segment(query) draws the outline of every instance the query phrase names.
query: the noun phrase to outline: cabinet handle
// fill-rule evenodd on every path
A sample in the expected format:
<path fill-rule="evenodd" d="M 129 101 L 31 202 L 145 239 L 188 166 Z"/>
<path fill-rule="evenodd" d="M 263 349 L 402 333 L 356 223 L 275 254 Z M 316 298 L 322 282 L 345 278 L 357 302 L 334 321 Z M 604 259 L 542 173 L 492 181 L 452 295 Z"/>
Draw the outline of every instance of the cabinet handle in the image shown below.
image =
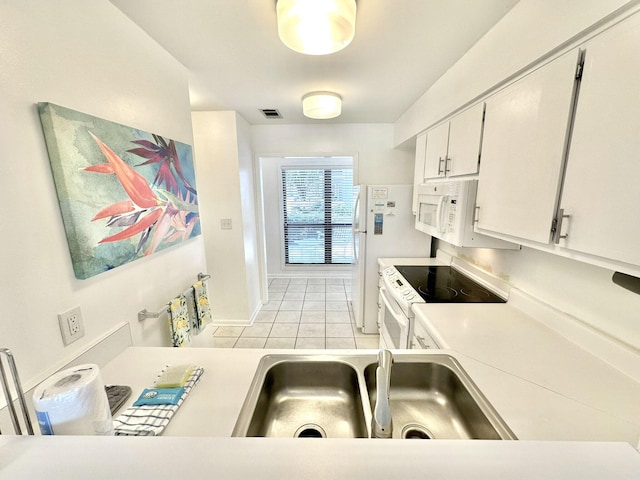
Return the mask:
<path fill-rule="evenodd" d="M 447 173 L 451 171 L 450 164 L 451 160 L 453 159 L 449 158 L 451 157 L 445 156 L 444 173 L 446 177 Z"/>
<path fill-rule="evenodd" d="M 438 176 L 442 175 L 446 172 L 442 169 L 442 167 L 443 162 L 446 162 L 446 156 L 445 158 L 439 157 L 438 172 Z M 446 164 L 445 167 L 446 169 Z"/>
<path fill-rule="evenodd" d="M 564 209 L 559 209 L 557 218 L 554 220 L 553 233 L 553 240 L 554 244 L 559 244 L 560 239 L 564 239 L 568 238 L 568 234 L 561 234 L 562 227 L 564 218 L 569 219 L 570 215 L 564 213 Z"/>
<path fill-rule="evenodd" d="M 473 223 L 479 223 L 479 214 L 480 206 L 475 206 L 474 212 Z"/>
<path fill-rule="evenodd" d="M 421 348 L 426 349 L 430 349 L 431 347 L 427 345 L 424 341 L 425 340 L 424 337 L 419 336 L 415 336 L 416 339 Z"/>

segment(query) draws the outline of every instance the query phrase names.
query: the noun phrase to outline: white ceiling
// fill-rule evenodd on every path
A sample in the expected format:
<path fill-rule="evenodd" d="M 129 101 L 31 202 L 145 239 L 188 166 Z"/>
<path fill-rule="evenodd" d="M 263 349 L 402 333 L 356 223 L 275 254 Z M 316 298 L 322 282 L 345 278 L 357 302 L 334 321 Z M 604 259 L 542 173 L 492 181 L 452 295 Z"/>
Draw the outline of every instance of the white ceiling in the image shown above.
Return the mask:
<path fill-rule="evenodd" d="M 109 0 L 188 68 L 192 110 L 237 110 L 250 124 L 295 123 L 320 122 L 307 119 L 301 113 L 301 98 L 306 93 L 319 90 L 333 91 L 343 96 L 343 114 L 336 119 L 320 121 L 326 123 L 393 123 L 451 66 L 516 4 L 518 0 L 357 0 L 356 38 L 345 50 L 328 56 L 306 56 L 290 50 L 278 40 L 274 0 Z M 275 108 L 283 115 L 282 119 L 266 119 L 258 109 Z"/>

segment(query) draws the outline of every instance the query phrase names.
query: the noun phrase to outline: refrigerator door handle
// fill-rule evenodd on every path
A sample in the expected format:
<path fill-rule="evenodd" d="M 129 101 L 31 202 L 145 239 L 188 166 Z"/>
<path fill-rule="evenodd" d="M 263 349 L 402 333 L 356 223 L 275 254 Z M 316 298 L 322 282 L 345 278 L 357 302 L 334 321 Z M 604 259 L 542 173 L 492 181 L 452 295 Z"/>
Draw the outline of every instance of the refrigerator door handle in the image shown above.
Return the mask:
<path fill-rule="evenodd" d="M 355 262 L 356 264 L 358 261 L 358 253 L 356 247 L 356 241 L 355 239 L 357 234 L 358 234 L 356 230 L 354 228 L 352 236 L 352 244 L 353 254 Z"/>
<path fill-rule="evenodd" d="M 360 195 L 362 195 L 362 192 L 359 192 L 356 198 L 354 206 L 352 225 L 352 245 L 354 258 L 356 263 L 359 261 L 358 254 L 356 247 L 356 235 L 361 234 L 366 234 L 366 230 L 361 230 L 356 228 L 356 221 L 358 217 L 360 204 Z"/>
<path fill-rule="evenodd" d="M 356 221 L 358 216 L 360 203 L 360 198 L 361 192 L 359 192 L 356 198 L 354 206 L 352 224 L 355 232 Z"/>

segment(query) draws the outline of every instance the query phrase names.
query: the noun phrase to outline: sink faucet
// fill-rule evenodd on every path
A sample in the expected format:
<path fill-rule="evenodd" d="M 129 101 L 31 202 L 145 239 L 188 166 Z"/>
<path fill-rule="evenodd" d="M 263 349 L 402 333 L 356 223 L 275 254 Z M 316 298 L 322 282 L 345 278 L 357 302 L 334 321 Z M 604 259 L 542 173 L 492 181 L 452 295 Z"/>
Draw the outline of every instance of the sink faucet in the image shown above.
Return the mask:
<path fill-rule="evenodd" d="M 376 400 L 372 420 L 372 438 L 391 438 L 392 434 L 392 421 L 389 400 L 391 370 L 393 359 L 391 352 L 388 350 L 380 350 L 378 357 L 378 366 L 376 369 Z"/>

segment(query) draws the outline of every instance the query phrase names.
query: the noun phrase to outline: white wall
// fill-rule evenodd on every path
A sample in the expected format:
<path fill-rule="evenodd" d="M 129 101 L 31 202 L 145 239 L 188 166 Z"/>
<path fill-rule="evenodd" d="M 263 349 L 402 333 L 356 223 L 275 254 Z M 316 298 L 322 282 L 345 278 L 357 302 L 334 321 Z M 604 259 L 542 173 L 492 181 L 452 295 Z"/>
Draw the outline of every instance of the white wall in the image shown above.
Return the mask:
<path fill-rule="evenodd" d="M 638 3 L 637 0 L 520 0 L 495 27 L 491 30 L 475 45 L 407 110 L 395 124 L 394 145 L 399 145 L 409 141 L 414 144 L 412 137 L 477 98 L 482 96 L 497 85 L 530 65 L 619 8 L 626 8 Z"/>
<path fill-rule="evenodd" d="M 192 144 L 192 134 L 186 69 L 106 0 L 58 0 L 51 2 L 25 0 L 0 3 L 0 101 L 2 160 L 1 216 L 0 281 L 0 346 L 9 348 L 14 352 L 25 389 L 75 356 L 123 321 L 130 321 L 134 345 L 169 345 L 166 320 L 152 319 L 138 324 L 137 312 L 144 308 L 157 310 L 171 298 L 195 281 L 197 273 L 206 269 L 202 236 L 86 280 L 77 280 L 74 276 L 42 131 L 35 104 L 40 101 L 56 103 L 67 107 Z M 76 306 L 81 307 L 85 325 L 85 336 L 69 346 L 63 347 L 56 314 Z"/>
<path fill-rule="evenodd" d="M 255 155 L 268 157 L 306 155 L 351 155 L 357 157 L 354 172 L 354 183 L 359 184 L 413 184 L 413 152 L 393 148 L 393 124 L 307 124 L 303 125 L 252 125 L 252 142 Z"/>
<path fill-rule="evenodd" d="M 265 249 L 267 258 L 268 274 L 272 276 L 291 275 L 312 275 L 320 272 L 324 275 L 349 275 L 350 267 L 335 266 L 329 267 L 319 267 L 309 271 L 298 268 L 293 272 L 289 269 L 282 269 L 282 255 L 280 241 L 280 211 L 278 207 L 279 171 L 275 163 L 280 156 L 349 155 L 354 156 L 354 184 L 413 184 L 413 152 L 393 148 L 393 124 L 334 124 L 330 125 L 312 124 L 310 125 L 252 125 L 252 141 L 256 158 L 261 159 L 263 194 L 267 200 L 263 206 L 266 241 Z"/>
<path fill-rule="evenodd" d="M 640 2 L 620 0 L 521 0 L 518 4 L 400 118 L 395 127 L 395 144 L 404 143 L 417 133 L 493 87 L 584 30 L 588 30 L 617 9 L 636 7 Z M 443 249 L 505 279 L 515 286 L 604 332 L 635 349 L 640 349 L 640 297 L 611 283 L 613 271 L 523 247 L 522 251 L 510 251 L 455 248 L 443 242 L 437 242 Z"/>
<path fill-rule="evenodd" d="M 209 283 L 214 323 L 221 324 L 248 324 L 261 305 L 258 273 L 256 226 L 253 186 L 253 161 L 248 124 L 237 113 L 230 111 L 215 112 L 192 112 L 196 162 L 200 194 L 200 207 L 208 270 L 212 277 Z M 231 218 L 232 229 L 221 230 L 221 218 Z"/>
<path fill-rule="evenodd" d="M 254 161 L 251 139 L 251 127 L 241 116 L 237 115 L 238 152 L 240 187 L 242 202 L 242 213 L 246 278 L 246 286 L 248 294 L 248 310 L 253 317 L 262 306 L 261 295 L 261 277 L 262 273 L 259 263 L 259 255 L 258 224 L 256 216 L 257 209 Z"/>

